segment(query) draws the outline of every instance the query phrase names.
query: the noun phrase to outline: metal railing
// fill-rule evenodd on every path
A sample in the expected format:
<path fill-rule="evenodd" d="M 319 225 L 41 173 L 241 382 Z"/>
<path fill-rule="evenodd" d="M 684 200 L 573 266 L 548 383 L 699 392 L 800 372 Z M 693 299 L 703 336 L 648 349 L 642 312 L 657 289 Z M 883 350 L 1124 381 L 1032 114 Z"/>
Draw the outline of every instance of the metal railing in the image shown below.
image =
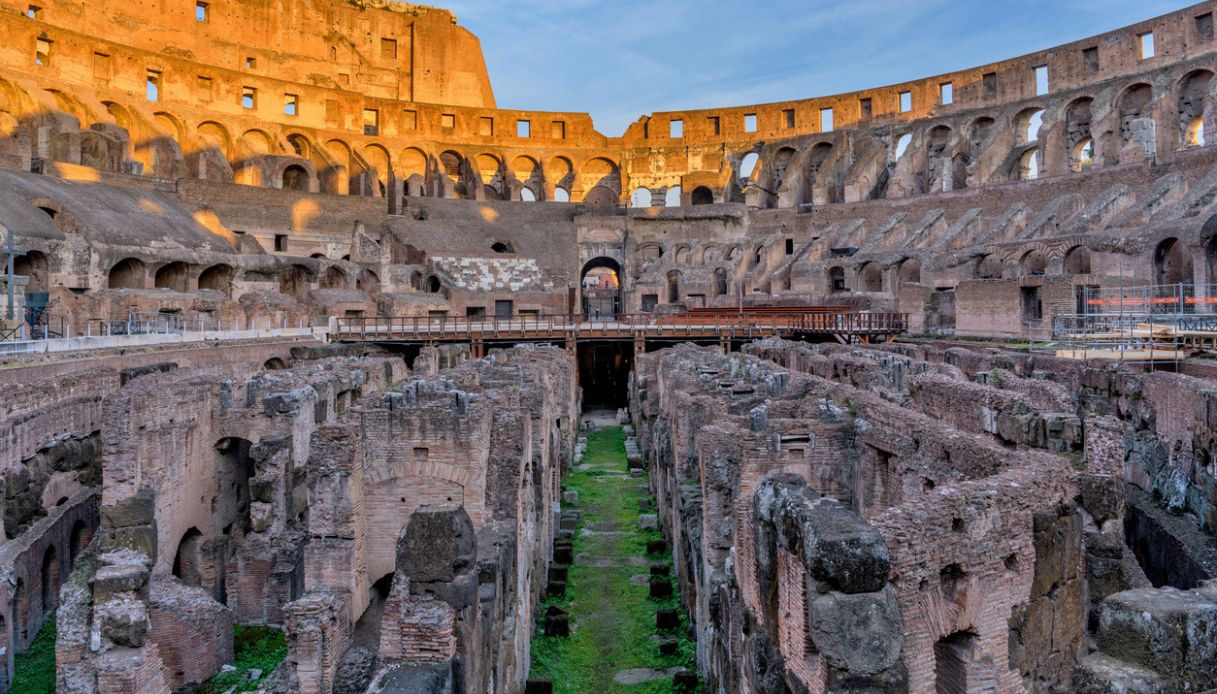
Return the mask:
<path fill-rule="evenodd" d="M 507 317 L 477 316 L 381 317 L 356 317 L 335 319 L 335 337 L 339 339 L 403 339 L 436 340 L 514 338 L 629 336 L 718 336 L 727 337 L 782 334 L 885 335 L 903 333 L 907 327 L 907 313 L 811 313 L 801 312 L 752 314 L 744 312 L 737 314 L 702 315 L 690 314 L 624 314 L 610 317 L 551 315 L 531 315 Z"/>

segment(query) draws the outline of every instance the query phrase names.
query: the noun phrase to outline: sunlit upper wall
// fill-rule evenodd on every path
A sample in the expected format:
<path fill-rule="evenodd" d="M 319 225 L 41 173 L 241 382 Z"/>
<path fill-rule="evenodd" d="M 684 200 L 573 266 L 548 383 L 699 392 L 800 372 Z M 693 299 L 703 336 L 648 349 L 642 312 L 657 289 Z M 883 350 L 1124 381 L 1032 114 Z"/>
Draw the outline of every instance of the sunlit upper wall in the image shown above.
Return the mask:
<path fill-rule="evenodd" d="M 683 142 L 740 142 L 808 134 L 857 127 L 877 126 L 1011 103 L 1031 98 L 1047 91 L 1058 92 L 1095 84 L 1109 79 L 1179 63 L 1214 51 L 1214 15 L 1217 3 L 1204 2 L 1138 24 L 1008 60 L 898 84 L 824 97 L 736 107 L 655 113 L 632 124 L 625 135 L 626 144 L 677 144 Z M 822 57 L 831 62 L 830 52 Z"/>
<path fill-rule="evenodd" d="M 27 16 L 33 29 L 54 41 L 73 41 L 76 35 L 200 65 L 301 84 L 356 91 L 375 97 L 493 109 L 495 101 L 477 37 L 456 23 L 456 18 L 447 10 L 396 2 L 361 3 L 327 0 L 269 0 L 263 3 L 227 0 L 0 0 L 0 10 Z M 100 72 L 120 75 L 130 67 L 154 70 L 155 65 L 112 65 L 96 67 L 87 58 L 72 77 L 89 81 Z M 8 44 L 11 49 L 32 48 L 22 41 Z"/>

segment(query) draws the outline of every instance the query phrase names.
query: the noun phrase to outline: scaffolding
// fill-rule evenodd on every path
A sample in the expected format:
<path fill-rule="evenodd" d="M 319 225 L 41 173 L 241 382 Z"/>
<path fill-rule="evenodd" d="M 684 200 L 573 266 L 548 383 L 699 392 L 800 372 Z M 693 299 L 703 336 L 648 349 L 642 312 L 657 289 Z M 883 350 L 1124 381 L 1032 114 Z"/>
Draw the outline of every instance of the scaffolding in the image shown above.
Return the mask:
<path fill-rule="evenodd" d="M 1199 351 L 1217 350 L 1217 285 L 1172 284 L 1113 287 L 1082 287 L 1078 300 L 1079 312 L 1053 315 L 1050 336 L 1046 339 L 1029 339 L 1031 349 L 1052 352 L 1063 358 L 1133 361 L 1151 364 L 1177 362 Z"/>

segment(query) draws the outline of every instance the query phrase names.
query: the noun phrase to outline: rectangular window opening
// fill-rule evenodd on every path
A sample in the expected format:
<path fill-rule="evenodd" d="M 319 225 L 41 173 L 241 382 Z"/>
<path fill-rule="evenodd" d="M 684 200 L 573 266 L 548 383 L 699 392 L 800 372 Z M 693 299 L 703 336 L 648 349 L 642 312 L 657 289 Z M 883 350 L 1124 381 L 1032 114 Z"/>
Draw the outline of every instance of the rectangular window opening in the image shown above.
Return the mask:
<path fill-rule="evenodd" d="M 860 118 L 863 120 L 868 120 L 872 118 L 873 114 L 873 102 L 871 98 L 864 98 L 859 100 L 860 114 Z"/>
<path fill-rule="evenodd" d="M 783 125 L 785 129 L 795 129 L 795 109 L 785 109 L 783 112 Z"/>
<path fill-rule="evenodd" d="M 456 120 L 456 116 L 453 114 L 441 114 L 441 127 L 444 129 L 451 129 L 455 128 Z"/>
<path fill-rule="evenodd" d="M 986 98 L 996 97 L 998 84 L 997 79 L 997 74 L 994 72 L 991 72 L 983 74 L 982 79 L 983 93 Z"/>
<path fill-rule="evenodd" d="M 834 113 L 832 108 L 825 108 L 820 110 L 820 122 L 821 132 L 832 132 L 835 126 L 834 119 Z"/>
<path fill-rule="evenodd" d="M 1036 95 L 1046 95 L 1049 91 L 1049 72 L 1047 64 L 1034 67 L 1035 89 Z"/>
<path fill-rule="evenodd" d="M 758 126 L 757 114 L 746 114 L 744 117 L 744 131 L 748 133 L 757 132 Z"/>
<path fill-rule="evenodd" d="M 245 60 L 245 69 L 255 69 L 257 65 L 257 61 L 256 57 L 249 56 Z"/>
<path fill-rule="evenodd" d="M 287 252 L 287 235 L 283 234 L 276 234 L 274 237 L 274 250 L 277 252 Z"/>
<path fill-rule="evenodd" d="M 246 86 L 242 88 L 241 101 L 241 106 L 245 109 L 252 110 L 256 108 L 256 99 L 257 91 L 255 88 Z"/>
<path fill-rule="evenodd" d="M 350 75 L 347 73 L 338 73 L 338 84 L 345 86 L 350 86 Z"/>
<path fill-rule="evenodd" d="M 1023 318 L 1026 320 L 1038 320 L 1042 319 L 1042 304 L 1040 291 L 1040 287 L 1020 287 Z"/>
<path fill-rule="evenodd" d="M 49 64 L 52 46 L 52 41 L 40 37 L 36 42 L 35 61 L 36 65 L 44 66 Z"/>
<path fill-rule="evenodd" d="M 953 103 L 953 83 L 947 82 L 939 85 L 939 100 L 941 105 L 949 105 Z"/>
<path fill-rule="evenodd" d="M 213 79 L 203 76 L 198 76 L 196 80 L 196 90 L 201 101 L 210 102 L 213 97 Z"/>
<path fill-rule="evenodd" d="M 491 117 L 481 117 L 479 120 L 479 135 L 481 136 L 488 137 L 493 136 L 494 130 L 494 119 Z"/>
<path fill-rule="evenodd" d="M 31 5 L 27 6 L 26 17 L 37 20 L 41 20 L 43 15 L 43 8 L 35 5 Z"/>
<path fill-rule="evenodd" d="M 418 117 L 417 111 L 407 109 L 402 111 L 402 126 L 403 130 L 413 130 L 417 129 Z"/>
<path fill-rule="evenodd" d="M 363 109 L 363 134 L 369 136 L 377 136 L 379 133 L 379 111 L 376 109 Z"/>
<path fill-rule="evenodd" d="M 153 70 L 148 70 L 146 74 L 146 100 L 150 102 L 155 102 L 159 101 L 161 82 L 161 72 Z"/>
<path fill-rule="evenodd" d="M 717 116 L 711 116 L 707 118 L 707 127 L 708 133 L 712 136 L 717 136 L 721 134 L 720 123 L 720 118 Z"/>
<path fill-rule="evenodd" d="M 902 113 L 907 113 L 912 111 L 912 95 L 910 91 L 904 91 L 899 93 L 899 111 Z"/>
<path fill-rule="evenodd" d="M 674 119 L 669 122 L 669 137 L 673 139 L 679 139 L 683 137 L 683 121 L 680 119 Z"/>
<path fill-rule="evenodd" d="M 787 238 L 785 241 L 785 255 L 793 255 L 794 251 L 794 240 L 791 238 Z"/>
<path fill-rule="evenodd" d="M 1155 53 L 1155 49 L 1154 36 L 1153 32 L 1147 32 L 1138 36 L 1140 49 L 1140 58 L 1143 60 L 1154 57 Z"/>
<path fill-rule="evenodd" d="M 208 3 L 202 2 L 196 2 L 195 9 L 195 16 L 196 22 L 204 23 L 209 21 L 209 7 Z"/>
<path fill-rule="evenodd" d="M 1210 12 L 1195 16 L 1195 22 L 1196 32 L 1199 40 L 1207 42 L 1212 40 L 1214 35 L 1213 26 L 1214 28 L 1213 14 Z"/>
<path fill-rule="evenodd" d="M 397 42 L 395 39 L 383 38 L 381 41 L 381 55 L 382 59 L 397 59 Z"/>
<path fill-rule="evenodd" d="M 560 140 L 564 140 L 566 137 L 566 123 L 563 121 L 553 121 L 551 124 L 551 139 Z"/>
<path fill-rule="evenodd" d="M 290 116 L 298 116 L 299 100 L 298 95 L 292 94 L 284 94 L 284 114 Z"/>
<path fill-rule="evenodd" d="M 521 119 L 516 121 L 516 135 L 520 138 L 531 138 L 531 124 L 529 120 Z"/>
<path fill-rule="evenodd" d="M 106 80 L 110 79 L 110 55 L 101 53 L 94 53 L 93 75 L 95 79 Z"/>
<path fill-rule="evenodd" d="M 1089 48 L 1083 49 L 1082 53 L 1084 66 L 1089 71 L 1094 72 L 1099 70 L 1099 62 L 1098 47 L 1091 47 Z"/>

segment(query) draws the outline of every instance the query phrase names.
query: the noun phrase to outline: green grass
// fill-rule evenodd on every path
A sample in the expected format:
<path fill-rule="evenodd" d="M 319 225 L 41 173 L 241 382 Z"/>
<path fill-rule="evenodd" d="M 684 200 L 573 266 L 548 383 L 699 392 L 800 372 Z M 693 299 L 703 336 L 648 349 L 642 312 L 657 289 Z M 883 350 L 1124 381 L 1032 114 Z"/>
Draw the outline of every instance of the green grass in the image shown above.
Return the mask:
<path fill-rule="evenodd" d="M 538 632 L 532 643 L 531 677 L 550 677 L 558 694 L 595 692 L 662 693 L 672 692 L 671 678 L 630 686 L 616 684 L 612 677 L 622 669 L 683 666 L 695 671 L 695 643 L 688 637 L 683 615 L 681 627 L 670 635 L 678 638 L 678 654 L 661 658 L 651 637 L 656 634 L 655 613 L 659 608 L 677 608 L 681 613 L 678 596 L 658 601 L 649 597 L 649 584 L 636 585 L 629 579 L 637 574 L 649 576 L 649 565 L 671 559 L 670 554 L 660 557 L 646 554 L 646 542 L 663 538 L 657 530 L 640 530 L 638 514 L 651 511 L 645 479 L 620 476 L 627 471 L 623 434 L 619 426 L 591 433 L 582 463 L 605 468 L 572 471 L 565 488 L 579 492 L 580 529 L 628 531 L 625 535 L 583 535 L 577 532 L 572 545 L 577 560 L 569 572 L 566 596 L 544 600 L 542 609 L 554 604 L 571 613 L 572 633 L 570 638 L 547 637 Z M 640 557 L 648 559 L 643 566 L 597 567 L 588 565 L 590 560 L 612 559 L 621 561 Z"/>
<path fill-rule="evenodd" d="M 247 626 L 235 625 L 234 630 L 234 665 L 237 670 L 230 672 L 222 672 L 214 676 L 202 691 L 220 694 L 237 684 L 237 692 L 248 692 L 256 690 L 287 656 L 287 649 L 284 632 L 278 629 L 262 626 Z M 253 668 L 261 671 L 261 677 L 256 680 L 247 680 L 247 673 Z"/>
<path fill-rule="evenodd" d="M 55 618 L 52 614 L 43 623 L 29 649 L 15 656 L 14 677 L 9 691 L 27 694 L 52 694 L 56 687 L 56 671 L 55 648 L 57 634 Z"/>

